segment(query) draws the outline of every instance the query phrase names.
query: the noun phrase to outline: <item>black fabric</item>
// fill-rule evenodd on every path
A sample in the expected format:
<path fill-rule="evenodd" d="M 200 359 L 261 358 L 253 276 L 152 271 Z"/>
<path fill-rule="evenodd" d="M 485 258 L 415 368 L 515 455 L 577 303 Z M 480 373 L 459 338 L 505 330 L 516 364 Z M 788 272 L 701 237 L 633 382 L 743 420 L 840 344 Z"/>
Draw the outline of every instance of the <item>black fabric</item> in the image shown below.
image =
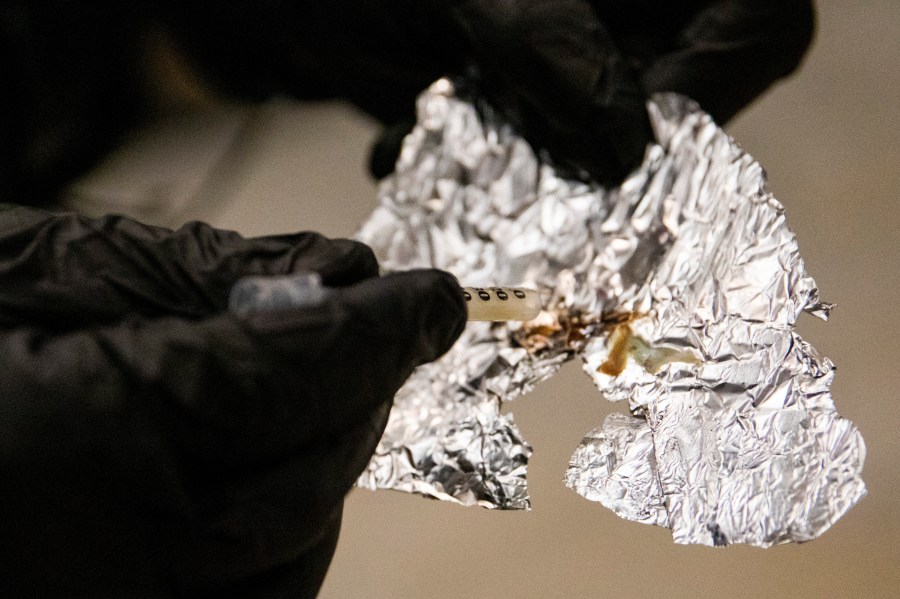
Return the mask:
<path fill-rule="evenodd" d="M 465 307 L 457 281 L 444 272 L 416 271 L 380 277 L 371 252 L 361 244 L 310 235 L 250 239 L 197 224 L 172 232 L 116 217 L 95 221 L 72 215 L 53 216 L 30 208 L 6 207 L 0 211 L 0 369 L 0 551 L 2 595 L 123 596 L 313 596 L 319 587 L 334 549 L 343 498 L 368 461 L 386 422 L 393 395 L 415 367 L 445 352 L 465 326 Z M 325 305 L 315 308 L 256 314 L 242 321 L 223 310 L 229 284 L 245 274 L 280 273 L 314 269 L 335 287 Z"/>
<path fill-rule="evenodd" d="M 329 0 L 223 0 L 217 3 L 165 0 L 115 6 L 105 2 L 11 1 L 0 5 L 0 107 L 5 117 L 0 125 L 0 200 L 34 204 L 52 201 L 58 188 L 101 156 L 146 112 L 147 69 L 142 49 L 149 32 L 162 30 L 219 92 L 253 101 L 284 93 L 300 98 L 346 98 L 391 126 L 372 154 L 371 170 L 379 177 L 392 171 L 404 130 L 413 121 L 414 96 L 439 76 L 479 73 L 479 87 L 537 147 L 547 149 L 562 169 L 614 184 L 639 162 L 651 134 L 643 102 L 655 91 L 677 91 L 693 97 L 722 124 L 799 63 L 812 38 L 813 20 L 812 0 Z"/>

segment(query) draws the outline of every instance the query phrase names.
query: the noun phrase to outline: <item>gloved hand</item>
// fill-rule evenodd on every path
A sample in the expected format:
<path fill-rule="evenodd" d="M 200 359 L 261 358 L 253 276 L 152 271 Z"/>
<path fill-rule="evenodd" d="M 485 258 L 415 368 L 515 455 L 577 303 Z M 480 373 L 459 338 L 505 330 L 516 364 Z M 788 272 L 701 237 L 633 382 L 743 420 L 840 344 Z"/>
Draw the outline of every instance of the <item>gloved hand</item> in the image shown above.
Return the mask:
<path fill-rule="evenodd" d="M 813 21 L 812 0 L 362 0 L 304 1 L 270 0 L 261 4 L 235 0 L 220 5 L 217 14 L 199 16 L 182 2 L 170 18 L 186 43 L 225 87 L 264 96 L 280 90 L 302 96 L 319 94 L 344 96 L 390 124 L 373 154 L 372 170 L 378 177 L 392 171 L 402 137 L 412 125 L 414 96 L 441 75 L 458 75 L 477 70 L 479 91 L 487 95 L 537 148 L 545 148 L 562 169 L 585 172 L 602 183 L 618 183 L 640 161 L 651 134 L 644 102 L 653 92 L 674 91 L 689 95 L 722 123 L 797 66 L 811 40 Z"/>
<path fill-rule="evenodd" d="M 0 560 L 6 573 L 0 579 L 0 594 L 39 596 L 314 596 L 334 550 L 344 496 L 367 463 L 385 425 L 393 395 L 415 367 L 444 353 L 464 327 L 465 304 L 455 279 L 440 271 L 417 271 L 378 277 L 376 260 L 365 245 L 306 233 L 250 239 L 195 223 L 174 232 L 115 217 L 94 220 L 0 206 L 0 511 Z M 242 320 L 224 311 L 232 282 L 247 274 L 283 274 L 302 270 L 320 272 L 325 284 L 335 288 L 321 307 L 257 314 Z"/>
<path fill-rule="evenodd" d="M 812 0 L 517 0 L 436 0 L 418 4 L 433 15 L 430 26 L 440 28 L 449 40 L 445 53 L 464 52 L 463 62 L 456 55 L 442 67 L 449 73 L 458 72 L 460 63 L 475 65 L 480 75 L 479 87 L 535 147 L 547 149 L 559 168 L 570 173 L 590 177 L 604 184 L 617 184 L 641 161 L 645 147 L 652 137 L 645 106 L 647 98 L 655 92 L 675 91 L 693 98 L 722 125 L 773 83 L 796 69 L 812 38 L 813 24 Z M 371 168 L 378 177 L 391 172 L 403 137 L 413 122 L 408 119 L 387 127 L 373 153 Z M 438 45 L 441 36 L 418 35 L 429 43 Z"/>

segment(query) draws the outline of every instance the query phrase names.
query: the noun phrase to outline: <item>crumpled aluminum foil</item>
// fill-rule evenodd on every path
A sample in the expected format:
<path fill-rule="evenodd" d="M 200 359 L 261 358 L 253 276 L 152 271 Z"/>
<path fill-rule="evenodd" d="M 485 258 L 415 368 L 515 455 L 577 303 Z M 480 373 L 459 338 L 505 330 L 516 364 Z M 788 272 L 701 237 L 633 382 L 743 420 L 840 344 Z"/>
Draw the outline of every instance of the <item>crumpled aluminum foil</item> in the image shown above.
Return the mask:
<path fill-rule="evenodd" d="M 447 356 L 417 370 L 398 394 L 383 440 L 358 486 L 404 490 L 464 504 L 511 509 L 529 508 L 525 472 L 532 450 L 501 406 L 555 373 L 563 362 L 578 355 L 605 399 L 628 402 L 629 414 L 611 414 L 575 451 L 564 479 L 568 487 L 630 520 L 667 526 L 678 543 L 768 545 L 816 538 L 866 493 L 860 475 L 866 449 L 854 424 L 837 416 L 829 390 L 835 366 L 796 334 L 794 324 L 803 310 L 826 319 L 831 306 L 820 301 L 815 283 L 807 273 L 780 204 L 765 190 L 764 170 L 691 101 L 678 95 L 659 95 L 648 105 L 659 144 L 649 147 L 642 165 L 619 188 L 607 189 L 562 177 L 488 107 L 457 99 L 451 81 L 436 81 L 418 100 L 418 125 L 405 141 L 394 175 L 381 184 L 379 206 L 357 236 L 373 247 L 386 271 L 433 266 L 451 271 L 466 285 L 528 286 L 541 290 L 546 310 L 531 323 L 471 323 Z"/>

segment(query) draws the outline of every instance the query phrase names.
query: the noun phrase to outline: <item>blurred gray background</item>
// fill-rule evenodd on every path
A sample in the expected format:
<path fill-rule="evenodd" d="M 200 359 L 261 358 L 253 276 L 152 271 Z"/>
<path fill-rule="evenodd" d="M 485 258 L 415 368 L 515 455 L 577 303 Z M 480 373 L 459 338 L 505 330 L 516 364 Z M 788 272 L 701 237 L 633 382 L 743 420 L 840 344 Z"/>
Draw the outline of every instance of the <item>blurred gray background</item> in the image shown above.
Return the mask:
<path fill-rule="evenodd" d="M 900 5 L 897 0 L 818 0 L 819 24 L 816 42 L 799 74 L 778 86 L 732 122 L 727 130 L 768 170 L 771 190 L 787 208 L 788 220 L 799 238 L 801 251 L 826 300 L 839 304 L 830 323 L 803 320 L 800 332 L 839 366 L 833 392 L 840 413 L 859 425 L 869 448 L 864 474 L 870 494 L 818 541 L 763 550 L 739 546 L 722 549 L 674 545 L 668 531 L 625 521 L 564 487 L 562 479 L 569 457 L 585 433 L 602 422 L 606 414 L 623 408 L 604 402 L 575 362 L 530 395 L 506 406 L 536 451 L 528 469 L 533 512 L 500 512 L 460 507 L 394 492 L 353 491 L 347 500 L 343 533 L 321 597 L 639 597 L 668 596 L 900 597 L 900 448 L 896 442 L 900 425 L 898 309 L 900 225 Z M 375 205 L 375 184 L 364 171 L 368 149 L 378 130 L 374 123 L 343 104 L 299 104 L 277 100 L 260 107 L 219 107 L 210 112 L 185 114 L 148 129 L 72 188 L 69 207 L 91 214 L 125 212 L 149 222 L 174 226 L 197 218 L 250 235 L 314 229 L 330 236 L 350 236 Z"/>

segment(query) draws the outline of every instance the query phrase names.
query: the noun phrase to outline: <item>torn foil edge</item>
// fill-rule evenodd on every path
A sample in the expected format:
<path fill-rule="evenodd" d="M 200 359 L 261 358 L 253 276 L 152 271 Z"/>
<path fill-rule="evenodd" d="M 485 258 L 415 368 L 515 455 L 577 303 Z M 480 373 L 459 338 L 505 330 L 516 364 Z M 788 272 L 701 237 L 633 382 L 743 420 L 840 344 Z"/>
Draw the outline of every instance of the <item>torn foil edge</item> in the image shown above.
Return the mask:
<path fill-rule="evenodd" d="M 659 144 L 649 147 L 643 164 L 618 188 L 606 189 L 561 177 L 487 107 L 456 99 L 451 81 L 437 81 L 418 101 L 418 124 L 405 141 L 395 172 L 379 189 L 379 205 L 357 237 L 372 246 L 386 271 L 432 266 L 449 270 L 467 285 L 519 285 L 540 288 L 548 309 L 528 325 L 471 323 L 447 356 L 418 369 L 398 394 L 386 432 L 358 486 L 404 490 L 464 504 L 513 509 L 530 507 L 524 478 L 531 451 L 509 415 L 500 414 L 502 403 L 526 393 L 577 354 L 607 400 L 628 402 L 630 415 L 614 414 L 584 439 L 566 471 L 566 485 L 628 519 L 670 527 L 677 542 L 719 545 L 741 542 L 762 546 L 817 537 L 866 493 L 860 476 L 865 450 L 858 430 L 836 414 L 829 391 L 834 366 L 794 333 L 794 323 L 803 310 L 825 318 L 831 306 L 819 301 L 816 285 L 807 273 L 780 204 L 766 191 L 763 169 L 690 100 L 673 94 L 657 96 L 648 106 Z"/>

